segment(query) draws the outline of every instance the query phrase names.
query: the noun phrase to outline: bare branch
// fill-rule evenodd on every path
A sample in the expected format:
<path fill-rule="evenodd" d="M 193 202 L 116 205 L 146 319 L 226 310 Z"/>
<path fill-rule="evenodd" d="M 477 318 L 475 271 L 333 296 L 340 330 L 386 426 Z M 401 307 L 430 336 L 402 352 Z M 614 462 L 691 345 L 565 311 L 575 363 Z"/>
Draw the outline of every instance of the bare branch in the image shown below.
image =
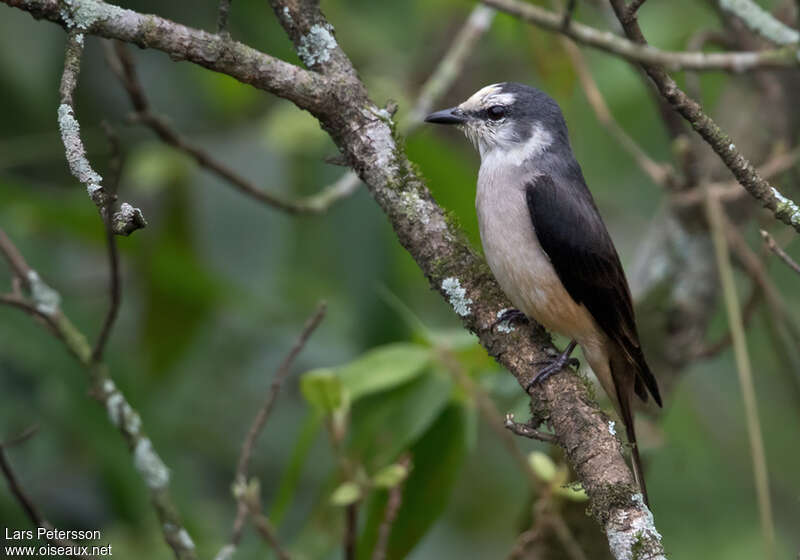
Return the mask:
<path fill-rule="evenodd" d="M 468 18 L 456 35 L 447 51 L 429 77 L 422 86 L 414 106 L 401 124 L 401 133 L 406 135 L 411 133 L 421 124 L 423 120 L 433 109 L 435 104 L 450 88 L 461 72 L 467 59 L 473 51 L 478 41 L 490 27 L 496 11 L 488 7 L 478 4 L 473 9 Z"/>
<path fill-rule="evenodd" d="M 734 277 L 727 246 L 724 212 L 721 203 L 709 194 L 707 204 L 707 216 L 711 230 L 720 277 L 733 343 L 740 385 L 745 406 L 746 420 L 754 471 L 754 475 L 763 537 L 766 550 L 766 559 L 775 558 L 775 536 L 769 491 L 768 472 L 760 424 L 750 362 L 741 312 L 737 295 Z"/>
<path fill-rule="evenodd" d="M 118 249 L 109 212 L 106 210 L 103 220 L 105 230 L 109 264 L 109 306 L 99 335 L 92 352 L 92 362 L 102 362 L 103 353 L 113 326 L 116 320 L 121 302 L 122 292 L 119 256 Z M 104 127 L 112 149 L 112 160 L 115 173 L 109 190 L 112 195 L 116 195 L 118 181 L 121 175 L 122 156 L 118 138 L 110 125 L 104 122 Z"/>
<path fill-rule="evenodd" d="M 107 53 L 110 65 L 120 80 L 130 99 L 135 111 L 135 120 L 148 127 L 165 143 L 187 154 L 199 165 L 227 182 L 241 193 L 267 205 L 291 214 L 311 213 L 316 214 L 323 213 L 333 202 L 353 191 L 337 185 L 326 191 L 305 199 L 294 201 L 283 199 L 267 192 L 220 161 L 208 152 L 190 142 L 171 126 L 165 118 L 153 112 L 143 88 L 138 78 L 133 58 L 123 42 L 115 42 L 112 49 L 107 43 Z"/>
<path fill-rule="evenodd" d="M 387 502 L 385 507 L 384 516 L 380 524 L 378 531 L 378 537 L 370 560 L 385 560 L 386 556 L 386 552 L 392 527 L 402 504 L 403 492 L 405 480 L 401 482 L 389 489 Z M 398 462 L 408 473 L 412 467 L 410 456 L 404 455 Z"/>
<path fill-rule="evenodd" d="M 779 191 L 760 175 L 753 165 L 739 152 L 733 141 L 710 117 L 705 114 L 699 104 L 684 93 L 662 67 L 657 64 L 643 63 L 643 67 L 662 95 L 692 126 L 713 149 L 745 189 L 766 208 L 770 210 L 776 218 L 800 232 L 800 207 L 794 202 L 782 195 Z M 647 44 L 636 19 L 624 21 L 625 9 L 624 0 L 610 0 L 615 12 L 629 38 L 642 46 Z"/>
<path fill-rule="evenodd" d="M 253 421 L 243 444 L 237 468 L 236 478 L 240 480 L 246 479 L 253 450 L 257 439 L 264 427 L 271 413 L 282 385 L 288 375 L 295 360 L 306 344 L 309 338 L 325 316 L 327 305 L 322 301 L 314 313 L 306 322 L 300 335 L 294 345 L 278 367 L 272 381 L 268 395 Z"/>
<path fill-rule="evenodd" d="M 800 265 L 778 245 L 773 237 L 769 233 L 764 230 L 760 230 L 760 233 L 764 241 L 767 248 L 776 255 L 791 269 L 800 275 Z"/>
<path fill-rule="evenodd" d="M 777 19 L 769 12 L 765 10 L 752 0 L 717 0 L 720 8 L 734 15 L 740 20 L 752 31 L 772 42 L 779 45 L 796 45 L 800 40 L 800 33 Z"/>
<path fill-rule="evenodd" d="M 730 72 L 743 72 L 755 68 L 794 67 L 800 65 L 800 61 L 797 56 L 799 49 L 795 46 L 778 49 L 750 52 L 705 53 L 701 52 L 664 51 L 648 45 L 642 45 L 609 32 L 600 30 L 577 22 L 572 22 L 564 29 L 562 16 L 534 5 L 517 0 L 481 0 L 484 4 L 518 17 L 527 22 L 549 31 L 560 32 L 578 42 L 639 63 L 661 65 L 673 70 L 694 70 L 699 71 L 722 70 Z"/>
<path fill-rule="evenodd" d="M 639 166 L 651 179 L 655 184 L 663 186 L 674 181 L 674 171 L 669 164 L 654 161 L 634 139 L 628 135 L 615 119 L 607 106 L 603 97 L 579 48 L 570 40 L 562 37 L 562 43 L 572 61 L 586 96 L 597 118 L 616 139 L 620 144 L 634 159 Z"/>
<path fill-rule="evenodd" d="M 359 501 L 348 504 L 345 508 L 345 533 L 343 541 L 344 555 L 344 560 L 356 560 L 357 556 L 357 537 L 358 521 Z"/>
<path fill-rule="evenodd" d="M 31 498 L 22 487 L 6 455 L 5 449 L 11 445 L 10 441 L 5 443 L 0 443 L 0 469 L 1 470 L 11 493 L 20 505 L 34 526 L 42 528 L 49 531 L 54 529 L 53 525 L 46 520 L 37 507 Z M 80 548 L 74 541 L 54 538 L 47 541 L 55 546 L 62 547 L 72 550 L 79 550 Z M 70 554 L 71 558 L 87 559 L 90 557 L 80 554 Z M 21 441 L 22 435 L 14 438 L 15 442 Z M 28 435 L 23 439 L 27 439 Z"/>
<path fill-rule="evenodd" d="M 326 305 L 323 301 L 312 316 L 307 320 L 299 337 L 276 371 L 267 397 L 256 415 L 244 440 L 237 465 L 234 481 L 235 495 L 237 494 L 237 512 L 229 544 L 225 547 L 234 551 L 241 539 L 245 521 L 248 515 L 253 516 L 253 497 L 249 494 L 257 492 L 246 488 L 253 482 L 248 482 L 250 460 L 257 440 L 264 428 L 273 408 L 282 385 L 288 375 L 295 360 L 306 344 L 311 335 L 324 318 L 326 311 Z M 258 499 L 257 515 L 262 516 L 259 497 Z M 273 535 L 267 539 L 271 543 L 277 544 L 277 540 Z"/>
<path fill-rule="evenodd" d="M 58 122 L 70 170 L 74 177 L 86 186 L 89 197 L 100 211 L 101 215 L 110 214 L 116 197 L 106 192 L 101 183 L 103 178 L 92 167 L 86 156 L 85 150 L 80 135 L 80 126 L 75 116 L 73 94 L 77 85 L 83 49 L 84 35 L 77 31 L 71 31 L 68 36 L 65 54 L 64 70 L 61 81 L 60 90 L 61 104 L 58 110 Z M 140 210 L 124 202 L 108 221 L 114 234 L 127 236 L 134 231 L 146 227 L 146 222 Z"/>
<path fill-rule="evenodd" d="M 558 443 L 557 437 L 552 434 L 540 431 L 527 424 L 519 423 L 514 421 L 514 415 L 508 412 L 506 415 L 504 424 L 505 428 L 517 435 L 548 443 Z"/>
<path fill-rule="evenodd" d="M 231 9 L 232 0 L 220 0 L 218 10 L 217 33 L 229 35 L 227 28 L 229 13 Z"/>

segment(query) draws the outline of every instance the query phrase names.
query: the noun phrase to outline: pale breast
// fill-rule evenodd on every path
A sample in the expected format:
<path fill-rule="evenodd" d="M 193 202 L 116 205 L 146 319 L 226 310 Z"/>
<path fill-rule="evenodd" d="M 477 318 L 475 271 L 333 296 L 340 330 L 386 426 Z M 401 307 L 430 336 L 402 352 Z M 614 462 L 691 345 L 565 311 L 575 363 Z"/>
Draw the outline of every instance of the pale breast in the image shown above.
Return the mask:
<path fill-rule="evenodd" d="M 534 319 L 548 329 L 578 340 L 593 336 L 597 332 L 592 317 L 583 305 L 576 304 L 561 283 L 549 259 L 538 242 L 528 209 L 523 184 L 489 166 L 482 165 L 479 177 L 476 198 L 476 207 L 482 244 L 487 261 L 496 279 L 515 307 Z"/>

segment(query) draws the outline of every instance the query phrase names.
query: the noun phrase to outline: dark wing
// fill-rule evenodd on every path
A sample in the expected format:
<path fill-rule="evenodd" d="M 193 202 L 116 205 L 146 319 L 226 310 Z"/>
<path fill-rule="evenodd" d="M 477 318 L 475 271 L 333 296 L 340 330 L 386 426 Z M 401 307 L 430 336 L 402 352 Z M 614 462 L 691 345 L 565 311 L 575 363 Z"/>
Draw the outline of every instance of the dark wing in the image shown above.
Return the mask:
<path fill-rule="evenodd" d="M 629 288 L 617 252 L 580 172 L 579 169 L 568 178 L 559 178 L 558 189 L 551 175 L 540 175 L 526 186 L 526 200 L 538 240 L 567 291 L 576 302 L 584 305 L 604 332 L 619 345 L 638 371 L 635 388 L 637 394 L 645 401 L 647 394 L 642 383 L 647 387 L 660 407 L 662 403 L 656 380 L 646 363 L 639 341 Z"/>

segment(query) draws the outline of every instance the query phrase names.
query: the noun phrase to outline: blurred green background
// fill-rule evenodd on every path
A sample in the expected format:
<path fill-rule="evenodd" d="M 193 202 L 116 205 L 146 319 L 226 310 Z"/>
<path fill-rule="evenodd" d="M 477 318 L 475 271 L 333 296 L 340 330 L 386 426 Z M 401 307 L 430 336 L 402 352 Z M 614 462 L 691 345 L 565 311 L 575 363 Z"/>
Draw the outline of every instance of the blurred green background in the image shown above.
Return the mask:
<path fill-rule="evenodd" d="M 131 105 L 105 63 L 99 38 L 87 37 L 76 109 L 91 162 L 104 175 L 110 152 L 99 122 L 107 119 L 121 136 L 126 158 L 120 189 L 121 198 L 142 208 L 150 226 L 120 241 L 125 299 L 107 354 L 112 376 L 144 418 L 144 426 L 171 471 L 173 492 L 202 557 L 212 557 L 227 538 L 236 507 L 229 491 L 241 441 L 281 359 L 320 300 L 328 300 L 328 315 L 298 360 L 255 454 L 251 473 L 260 478 L 265 505 L 288 548 L 303 558 L 340 558 L 343 509 L 330 503 L 330 495 L 343 480 L 324 420 L 324 403 L 303 397 L 298 373 L 316 369 L 309 382 L 341 373 L 319 372 L 368 357 L 352 366 L 354 377 L 383 380 L 352 398 L 344 455 L 369 478 L 409 449 L 414 463 L 390 545 L 390 558 L 504 558 L 528 523 L 532 496 L 524 476 L 441 355 L 454 356 L 461 369 L 493 397 L 499 410 L 526 418 L 526 400 L 511 376 L 498 368 L 460 327 L 457 318 L 427 283 L 364 188 L 320 216 L 291 217 L 245 198 L 160 141 L 147 129 L 125 122 Z M 87 392 L 87 377 L 56 340 L 19 311 L 0 307 L 0 437 L 9 438 L 35 422 L 41 429 L 31 441 L 8 452 L 26 488 L 56 527 L 100 528 L 119 558 L 171 558 L 124 443 Z M 83 188 L 69 175 L 57 131 L 56 114 L 65 35 L 60 28 L 2 5 L 0 17 L 0 223 L 41 276 L 61 292 L 64 310 L 93 340 L 106 310 L 108 275 L 102 225 Z M 668 554 L 674 558 L 756 559 L 763 555 L 742 402 L 730 349 L 715 359 L 690 367 L 666 401 L 665 411 L 642 434 L 651 502 Z M 159 52 L 134 50 L 139 72 L 154 107 L 192 140 L 269 191 L 292 198 L 314 193 L 338 178 L 344 170 L 323 161 L 338 151 L 313 118 L 289 103 L 188 63 L 175 63 Z M 545 89 L 561 104 L 570 128 L 573 148 L 626 265 L 663 196 L 597 121 L 585 99 L 569 59 L 555 37 L 500 14 L 439 106 L 451 106 L 486 84 L 513 79 Z M 397 100 L 401 119 L 474 5 L 458 0 L 325 0 L 322 5 L 375 101 Z M 749 332 L 781 557 L 794 557 L 800 545 L 800 465 L 798 392 L 787 379 L 765 334 L 765 320 L 757 316 Z M 441 205 L 453 212 L 477 247 L 479 243 L 473 203 L 478 157 L 458 132 L 423 127 L 408 139 L 408 152 Z M 605 54 L 585 50 L 591 70 L 619 123 L 656 159 L 670 159 L 669 142 L 643 82 L 630 66 Z M 713 12 L 700 2 L 652 0 L 641 20 L 651 43 L 681 50 L 694 29 L 719 26 Z M 265 1 L 235 0 L 229 25 L 233 37 L 275 56 L 300 63 Z M 140 1 L 119 4 L 213 31 L 217 3 Z M 361 557 L 368 558 L 386 492 L 375 488 L 362 507 Z M 800 310 L 797 277 L 775 264 L 769 269 L 793 314 Z M 0 493 L 0 524 L 27 529 L 28 522 L 4 486 Z M 714 73 L 703 77 L 704 99 L 710 109 L 733 77 Z M 235 558 L 263 558 L 268 550 L 250 530 Z M 606 29 L 605 12 L 590 3 L 579 3 L 578 19 Z M 522 451 L 559 454 L 544 444 L 518 440 Z M 9 286 L 10 274 L 0 266 L 0 285 Z M 725 332 L 722 312 L 713 332 Z M 757 107 L 742 108 L 757 119 Z"/>

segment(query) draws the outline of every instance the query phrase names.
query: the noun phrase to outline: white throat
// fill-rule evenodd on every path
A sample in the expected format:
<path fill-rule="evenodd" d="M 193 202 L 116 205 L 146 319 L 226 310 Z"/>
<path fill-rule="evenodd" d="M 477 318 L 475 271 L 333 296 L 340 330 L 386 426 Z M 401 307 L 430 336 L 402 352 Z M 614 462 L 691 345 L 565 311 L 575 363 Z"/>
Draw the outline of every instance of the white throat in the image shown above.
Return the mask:
<path fill-rule="evenodd" d="M 508 165 L 519 166 L 526 161 L 543 153 L 553 142 L 553 136 L 538 121 L 533 124 L 530 136 L 526 140 L 521 142 L 518 138 L 508 138 L 503 133 L 490 137 L 479 136 L 475 143 L 481 156 L 482 164 L 490 162 L 495 165 Z"/>

